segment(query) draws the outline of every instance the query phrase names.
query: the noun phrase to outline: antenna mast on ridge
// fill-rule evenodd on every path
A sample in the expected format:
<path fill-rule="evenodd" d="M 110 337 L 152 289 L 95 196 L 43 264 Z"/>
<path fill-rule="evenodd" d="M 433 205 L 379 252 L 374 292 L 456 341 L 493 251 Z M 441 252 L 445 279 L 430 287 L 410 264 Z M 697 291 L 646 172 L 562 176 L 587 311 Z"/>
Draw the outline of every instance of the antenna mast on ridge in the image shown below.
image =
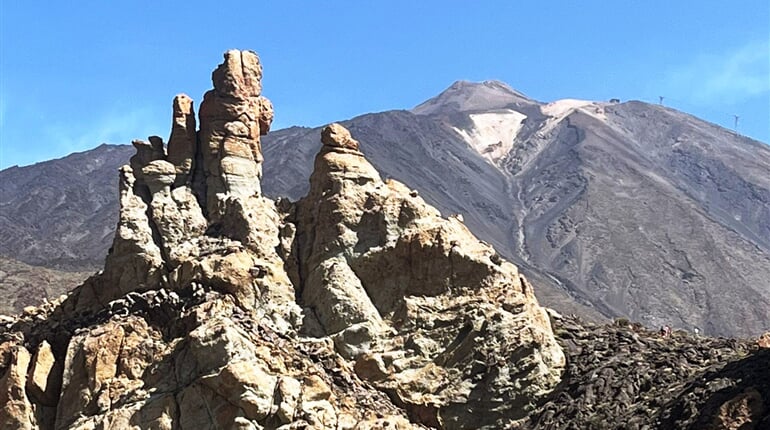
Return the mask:
<path fill-rule="evenodd" d="M 733 115 L 734 117 L 734 130 L 736 134 L 737 132 L 737 131 L 739 120 L 739 115 Z"/>

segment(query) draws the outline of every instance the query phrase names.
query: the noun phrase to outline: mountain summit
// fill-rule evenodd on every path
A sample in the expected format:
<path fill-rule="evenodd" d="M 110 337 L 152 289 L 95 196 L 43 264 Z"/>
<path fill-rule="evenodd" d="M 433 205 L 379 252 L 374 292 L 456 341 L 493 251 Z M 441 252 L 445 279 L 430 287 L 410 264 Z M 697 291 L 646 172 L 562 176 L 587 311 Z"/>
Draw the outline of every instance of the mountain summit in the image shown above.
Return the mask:
<path fill-rule="evenodd" d="M 430 99 L 413 108 L 411 112 L 421 115 L 428 115 L 442 113 L 479 111 L 503 108 L 515 106 L 522 107 L 537 103 L 501 81 L 489 80 L 478 83 L 458 80 L 437 96 Z"/>

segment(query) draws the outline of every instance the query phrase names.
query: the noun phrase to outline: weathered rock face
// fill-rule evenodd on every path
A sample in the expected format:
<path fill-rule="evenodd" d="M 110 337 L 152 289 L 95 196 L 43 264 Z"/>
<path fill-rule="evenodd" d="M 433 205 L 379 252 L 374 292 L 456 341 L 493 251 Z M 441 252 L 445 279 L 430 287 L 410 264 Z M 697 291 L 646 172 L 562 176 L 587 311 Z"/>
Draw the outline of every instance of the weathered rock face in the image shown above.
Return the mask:
<path fill-rule="evenodd" d="M 400 182 L 382 181 L 347 130 L 335 123 L 324 129 L 308 196 L 296 203 L 260 196 L 261 154 L 260 136 L 268 131 L 273 114 L 270 102 L 261 95 L 261 66 L 254 52 L 229 51 L 213 75 L 214 88 L 203 99 L 198 133 L 191 99 L 183 94 L 174 98 L 172 131 L 167 149 L 160 137 L 134 142 L 137 153 L 120 171 L 120 220 L 104 270 L 61 299 L 0 323 L 0 425 L 4 428 L 77 429 L 113 428 L 201 429 L 380 428 L 496 428 L 522 419 L 558 384 L 565 362 L 543 309 L 538 306 L 530 286 L 513 265 L 502 260 L 491 247 L 476 240 L 457 218 L 446 219 Z"/>

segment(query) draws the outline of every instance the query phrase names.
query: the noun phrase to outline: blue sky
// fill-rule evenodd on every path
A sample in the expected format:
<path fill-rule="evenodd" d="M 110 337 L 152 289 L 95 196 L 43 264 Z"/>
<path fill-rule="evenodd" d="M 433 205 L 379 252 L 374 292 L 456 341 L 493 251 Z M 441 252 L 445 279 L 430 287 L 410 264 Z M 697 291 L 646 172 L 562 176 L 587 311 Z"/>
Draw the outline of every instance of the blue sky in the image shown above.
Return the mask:
<path fill-rule="evenodd" d="M 567 98 L 603 100 L 616 97 L 656 102 L 662 94 L 667 104 L 731 129 L 734 114 L 740 115 L 739 132 L 765 142 L 770 141 L 770 4 L 767 0 L 731 2 L 715 1 L 561 1 L 539 2 L 489 1 L 327 1 L 233 2 L 109 1 L 24 1 L 0 1 L 0 167 L 24 165 L 109 143 L 125 143 L 154 134 L 169 135 L 172 97 L 183 91 L 199 102 L 210 85 L 210 74 L 228 48 L 253 49 L 260 54 L 265 69 L 264 92 L 277 108 L 274 129 L 295 125 L 313 126 L 370 112 L 411 107 L 440 92 L 456 80 L 499 79 L 541 102 Z"/>

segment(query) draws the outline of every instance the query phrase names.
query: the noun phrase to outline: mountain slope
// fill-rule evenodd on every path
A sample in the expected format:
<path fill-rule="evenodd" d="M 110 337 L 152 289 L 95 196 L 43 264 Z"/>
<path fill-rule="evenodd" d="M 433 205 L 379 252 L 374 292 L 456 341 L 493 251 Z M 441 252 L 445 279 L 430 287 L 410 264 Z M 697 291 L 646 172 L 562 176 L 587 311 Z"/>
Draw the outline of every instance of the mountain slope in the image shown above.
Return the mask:
<path fill-rule="evenodd" d="M 609 315 L 625 315 L 652 325 L 673 324 L 691 329 L 700 328 L 711 334 L 759 333 L 770 324 L 770 254 L 767 247 L 770 192 L 766 179 L 753 174 L 761 170 L 770 171 L 770 151 L 765 147 L 690 118 L 677 118 L 674 111 L 634 102 L 603 107 L 602 118 L 580 109 L 567 115 L 553 130 L 557 137 L 528 155 L 525 151 L 502 161 L 503 167 L 514 174 L 511 181 L 517 194 L 514 205 L 521 218 L 523 242 L 518 252 L 532 265 L 550 272 Z M 525 148 L 531 140 L 516 146 Z"/>
<path fill-rule="evenodd" d="M 4 233 L 0 238 L 0 253 L 29 264 L 68 270 L 94 270 L 102 265 L 117 221 L 117 194 L 115 190 L 115 173 L 119 167 L 127 162 L 134 150 L 129 146 L 102 145 L 93 150 L 72 154 L 66 157 L 23 167 L 13 167 L 0 171 L 0 229 Z"/>
<path fill-rule="evenodd" d="M 4 256 L 0 256 L 0 296 L 4 298 L 0 304 L 0 314 L 11 315 L 16 313 L 28 306 L 37 306 L 43 301 L 56 299 L 82 283 L 92 273 L 84 272 L 59 271 L 39 266 L 31 266 Z"/>

